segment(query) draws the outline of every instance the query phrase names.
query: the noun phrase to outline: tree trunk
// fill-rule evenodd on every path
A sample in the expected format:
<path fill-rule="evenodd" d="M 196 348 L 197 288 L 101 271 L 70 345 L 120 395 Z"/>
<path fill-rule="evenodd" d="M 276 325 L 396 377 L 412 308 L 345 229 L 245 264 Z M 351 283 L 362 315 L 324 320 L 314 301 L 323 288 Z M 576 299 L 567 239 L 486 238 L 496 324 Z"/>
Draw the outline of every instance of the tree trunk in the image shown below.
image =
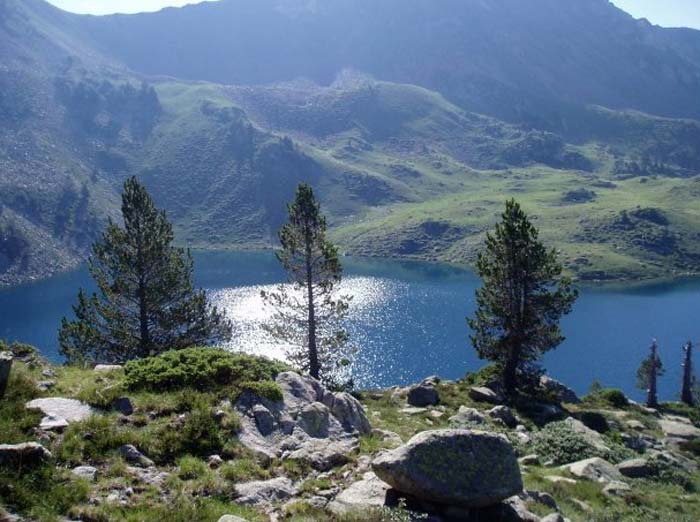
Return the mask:
<path fill-rule="evenodd" d="M 657 346 L 656 342 L 654 341 L 651 347 L 652 354 L 651 355 L 651 365 L 649 377 L 649 383 L 647 399 L 647 407 L 654 408 L 658 408 L 657 393 L 657 375 L 658 369 Z"/>
<path fill-rule="evenodd" d="M 693 406 L 694 402 L 692 386 L 692 343 L 690 341 L 685 345 L 684 350 L 683 375 L 681 397 L 681 401 L 689 406 Z"/>
<path fill-rule="evenodd" d="M 517 388 L 517 369 L 518 359 L 514 352 L 511 350 L 504 366 L 503 371 L 503 384 L 505 392 L 507 396 L 513 396 Z"/>
<path fill-rule="evenodd" d="M 139 305 L 140 340 L 139 347 L 141 357 L 145 357 L 150 355 L 150 334 L 148 326 L 148 313 L 145 283 L 140 282 L 138 291 Z"/>
<path fill-rule="evenodd" d="M 306 268 L 308 311 L 308 345 L 309 367 L 309 373 L 313 378 L 320 379 L 320 367 L 318 355 L 316 333 L 316 327 L 315 306 L 313 288 L 313 276 L 311 264 L 311 252 L 307 251 L 306 262 Z"/>

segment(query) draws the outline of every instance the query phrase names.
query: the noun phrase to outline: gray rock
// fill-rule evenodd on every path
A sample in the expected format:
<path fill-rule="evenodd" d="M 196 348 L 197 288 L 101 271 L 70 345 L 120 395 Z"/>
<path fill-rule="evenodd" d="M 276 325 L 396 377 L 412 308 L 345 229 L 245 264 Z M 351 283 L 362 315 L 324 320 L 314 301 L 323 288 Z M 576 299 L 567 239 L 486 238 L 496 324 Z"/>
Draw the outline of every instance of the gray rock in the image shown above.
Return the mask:
<path fill-rule="evenodd" d="M 340 423 L 343 428 L 346 432 L 357 432 L 361 434 L 366 434 L 370 433 L 372 428 L 363 408 L 357 399 L 347 393 L 326 393 L 323 398 L 323 402 L 329 409 L 332 414 Z"/>
<path fill-rule="evenodd" d="M 137 465 L 144 467 L 150 467 L 154 465 L 153 461 L 144 455 L 134 446 L 130 444 L 120 446 L 119 451 L 120 455 L 129 463 Z"/>
<path fill-rule="evenodd" d="M 289 499 L 297 494 L 297 490 L 293 485 L 292 481 L 285 477 L 279 477 L 265 481 L 256 481 L 239 484 L 235 486 L 236 497 L 236 503 L 244 505 L 251 505 L 270 504 Z"/>
<path fill-rule="evenodd" d="M 374 507 L 381 507 L 387 504 L 387 493 L 390 488 L 386 483 L 381 480 L 372 472 L 368 472 L 363 475 L 363 479 L 354 483 L 342 492 L 328 505 L 328 509 L 336 515 L 341 516 L 351 512 L 364 511 Z"/>
<path fill-rule="evenodd" d="M 252 412 L 255 422 L 257 428 L 263 436 L 267 436 L 274 431 L 276 422 L 274 417 L 268 408 L 261 404 L 257 404 L 252 407 Z"/>
<path fill-rule="evenodd" d="M 579 398 L 575 392 L 560 382 L 548 376 L 544 375 L 540 379 L 540 387 L 550 394 L 558 400 L 565 403 L 577 404 L 581 402 Z"/>
<path fill-rule="evenodd" d="M 572 485 L 577 483 L 577 480 L 566 477 L 550 475 L 548 475 L 543 478 L 546 480 L 553 483 L 561 483 L 572 484 Z"/>
<path fill-rule="evenodd" d="M 538 503 L 548 507 L 555 510 L 558 510 L 558 506 L 555 499 L 552 495 L 546 492 L 528 490 L 526 493 L 528 498 Z"/>
<path fill-rule="evenodd" d="M 631 478 L 641 478 L 646 477 L 652 474 L 653 470 L 646 458 L 635 458 L 620 463 L 616 466 L 618 471 L 624 476 Z"/>
<path fill-rule="evenodd" d="M 133 405 L 131 401 L 128 397 L 119 397 L 112 402 L 112 409 L 122 414 L 127 416 L 133 414 L 134 410 Z"/>
<path fill-rule="evenodd" d="M 471 399 L 480 402 L 485 402 L 493 404 L 499 404 L 503 402 L 503 398 L 493 390 L 487 387 L 471 387 L 468 392 Z"/>
<path fill-rule="evenodd" d="M 306 463 L 316 470 L 323 472 L 328 471 L 335 467 L 343 465 L 349 461 L 349 454 L 356 450 L 358 446 L 358 441 L 354 438 L 347 438 L 338 440 L 318 439 L 311 439 L 302 444 L 301 447 L 285 455 L 283 458 L 288 459 L 298 460 Z"/>
<path fill-rule="evenodd" d="M 81 479 L 93 482 L 96 480 L 97 474 L 97 468 L 90 466 L 79 466 L 71 470 L 72 474 Z"/>
<path fill-rule="evenodd" d="M 156 467 L 147 468 L 143 468 L 131 466 L 127 466 L 126 469 L 127 473 L 136 481 L 144 484 L 162 488 L 170 475 L 164 471 L 159 471 Z"/>
<path fill-rule="evenodd" d="M 214 454 L 215 455 L 210 455 L 207 459 L 207 463 L 209 468 L 212 469 L 217 469 L 223 465 L 224 461 L 221 456 Z"/>
<path fill-rule="evenodd" d="M 373 429 L 371 433 L 375 436 L 380 438 L 384 442 L 390 445 L 395 447 L 403 444 L 403 441 L 399 435 L 394 432 L 386 430 L 378 429 Z"/>
<path fill-rule="evenodd" d="M 303 407 L 299 414 L 297 421 L 298 426 L 311 437 L 316 438 L 325 438 L 329 436 L 330 420 L 330 410 L 323 404 L 318 402 L 314 402 Z"/>
<path fill-rule="evenodd" d="M 247 520 L 237 516 L 233 515 L 230 515 L 226 514 L 228 515 L 224 515 L 218 519 L 218 522 L 248 522 Z"/>
<path fill-rule="evenodd" d="M 118 370 L 121 370 L 123 367 L 120 365 L 103 364 L 99 364 L 94 367 L 94 371 L 100 373 L 106 373 Z"/>
<path fill-rule="evenodd" d="M 561 469 L 565 469 L 577 477 L 598 482 L 605 482 L 622 481 L 622 474 L 610 463 L 598 457 L 595 457 L 562 466 Z"/>
<path fill-rule="evenodd" d="M 457 414 L 449 418 L 449 423 L 457 427 L 472 423 L 477 424 L 484 424 L 486 420 L 485 416 L 475 408 L 471 408 L 464 406 L 460 406 Z"/>
<path fill-rule="evenodd" d="M 55 397 L 49 398 L 34 399 L 26 404 L 27 409 L 38 409 L 46 416 L 41 425 L 49 426 L 52 425 L 58 426 L 63 424 L 63 427 L 68 424 L 84 420 L 96 413 L 90 406 L 78 400 L 64 398 Z"/>
<path fill-rule="evenodd" d="M 13 359 L 12 353 L 8 352 L 0 352 L 0 399 L 3 398 L 8 384 L 12 365 Z"/>
<path fill-rule="evenodd" d="M 440 401 L 439 394 L 432 381 L 428 381 L 426 380 L 409 388 L 407 399 L 409 405 L 417 407 L 423 407 L 437 405 Z"/>
<path fill-rule="evenodd" d="M 700 439 L 700 428 L 696 427 L 690 423 L 690 421 L 684 418 L 675 416 L 664 416 L 658 421 L 661 429 L 666 436 L 673 439 L 694 440 Z"/>
<path fill-rule="evenodd" d="M 587 427 L 580 421 L 571 417 L 567 417 L 563 422 L 569 426 L 573 431 L 581 435 L 583 439 L 601 453 L 606 453 L 610 451 L 610 449 L 605 443 L 601 434 Z"/>
<path fill-rule="evenodd" d="M 420 433 L 399 448 L 383 453 L 373 461 L 372 467 L 377 476 L 398 491 L 426 501 L 468 507 L 481 507 L 494 504 L 522 491 L 522 479 L 514 451 L 507 439 L 501 435 L 479 431 L 459 430 L 439 430 Z"/>
<path fill-rule="evenodd" d="M 540 522 L 566 522 L 566 519 L 559 513 L 553 513 L 541 518 Z"/>
<path fill-rule="evenodd" d="M 18 444 L 0 444 L 0 465 L 10 467 L 18 467 L 33 466 L 45 463 L 52 458 L 51 452 L 36 442 L 27 442 Z"/>
<path fill-rule="evenodd" d="M 284 402 L 288 409 L 293 410 L 300 409 L 306 405 L 318 401 L 322 401 L 323 397 L 319 397 L 319 393 L 321 386 L 316 380 L 309 377 L 304 377 L 294 372 L 282 372 L 277 376 L 276 381 L 282 390 L 284 398 Z"/>
<path fill-rule="evenodd" d="M 509 428 L 514 428 L 518 425 L 518 421 L 512 412 L 511 409 L 506 406 L 496 406 L 486 412 L 488 416 L 494 419 L 499 420 Z"/>
<path fill-rule="evenodd" d="M 526 455 L 522 457 L 519 459 L 519 463 L 524 466 L 539 465 L 540 461 L 539 456 L 535 454 L 529 454 L 531 455 Z"/>
<path fill-rule="evenodd" d="M 631 419 L 633 420 L 629 420 L 625 423 L 628 428 L 633 430 L 640 431 L 644 430 L 645 429 L 645 425 L 641 422 L 635 419 Z"/>
<path fill-rule="evenodd" d="M 66 420 L 62 418 L 50 415 L 42 418 L 40 422 L 39 429 L 43 431 L 52 431 L 61 432 L 70 424 Z"/>
<path fill-rule="evenodd" d="M 628 484 L 621 482 L 617 481 L 613 481 L 605 485 L 603 489 L 603 493 L 609 496 L 623 496 L 630 492 L 631 492 L 631 488 Z"/>

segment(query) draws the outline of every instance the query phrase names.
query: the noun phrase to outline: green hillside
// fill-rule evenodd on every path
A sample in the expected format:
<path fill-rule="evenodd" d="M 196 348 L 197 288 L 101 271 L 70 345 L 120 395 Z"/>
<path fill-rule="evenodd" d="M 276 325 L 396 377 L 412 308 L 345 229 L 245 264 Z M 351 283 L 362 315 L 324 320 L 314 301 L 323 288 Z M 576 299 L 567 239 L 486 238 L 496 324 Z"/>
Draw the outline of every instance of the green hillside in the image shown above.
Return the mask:
<path fill-rule="evenodd" d="M 377 80 L 360 72 L 345 69 L 329 86 L 302 80 L 259 86 L 214 84 L 139 74 L 93 48 L 78 18 L 35 0 L 25 3 L 11 1 L 0 5 L 0 193 L 0 285 L 41 277 L 78 265 L 108 218 L 117 215 L 117 193 L 124 178 L 137 174 L 174 221 L 180 243 L 207 248 L 270 248 L 296 183 L 306 181 L 317 187 L 335 238 L 348 254 L 396 256 L 464 263 L 472 262 L 485 232 L 494 223 L 506 197 L 516 197 L 531 215 L 537 216 L 544 237 L 562 251 L 570 271 L 582 279 L 646 278 L 700 272 L 700 210 L 696 204 L 700 189 L 700 123 L 695 120 L 662 118 L 635 111 L 616 111 L 598 106 L 582 107 L 564 135 L 467 111 L 437 92 L 419 86 Z"/>

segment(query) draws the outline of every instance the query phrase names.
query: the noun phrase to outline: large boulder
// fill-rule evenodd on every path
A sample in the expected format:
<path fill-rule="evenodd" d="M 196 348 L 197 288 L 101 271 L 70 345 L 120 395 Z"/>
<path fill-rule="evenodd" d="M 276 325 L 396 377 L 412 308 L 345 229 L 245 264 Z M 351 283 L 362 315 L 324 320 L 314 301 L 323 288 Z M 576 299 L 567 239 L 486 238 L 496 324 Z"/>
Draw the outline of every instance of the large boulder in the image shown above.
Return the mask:
<path fill-rule="evenodd" d="M 580 421 L 572 417 L 568 417 L 563 421 L 571 430 L 580 435 L 584 440 L 598 451 L 602 453 L 606 453 L 610 451 L 609 447 L 605 442 L 600 433 L 589 428 Z"/>
<path fill-rule="evenodd" d="M 13 359 L 12 353 L 8 352 L 0 352 L 0 399 L 3 398 L 8 384 L 12 365 Z"/>
<path fill-rule="evenodd" d="M 424 407 L 437 405 L 440 401 L 440 396 L 435 386 L 435 382 L 431 377 L 409 388 L 407 396 L 407 401 L 409 405 L 417 407 Z"/>
<path fill-rule="evenodd" d="M 516 456 L 507 438 L 498 434 L 477 431 L 449 430 L 423 431 L 400 447 L 382 454 L 373 461 L 372 467 L 377 476 L 398 491 L 429 502 L 467 507 L 481 507 L 493 505 L 523 490 L 522 480 Z"/>
<path fill-rule="evenodd" d="M 36 442 L 27 442 L 18 444 L 0 444 L 0 466 L 5 467 L 15 467 L 19 468 L 38 465 L 42 464 L 49 460 L 52 456 L 51 452 Z"/>
<path fill-rule="evenodd" d="M 594 457 L 562 466 L 561 469 L 565 469 L 575 476 L 581 478 L 597 482 L 601 482 L 605 483 L 622 480 L 622 474 L 610 463 L 598 457 Z"/>
<path fill-rule="evenodd" d="M 666 436 L 671 439 L 694 440 L 700 440 L 700 428 L 696 427 L 686 418 L 676 416 L 666 415 L 661 418 L 658 422 L 661 429 Z"/>
<path fill-rule="evenodd" d="M 566 403 L 577 404 L 581 402 L 579 398 L 575 392 L 560 382 L 548 376 L 544 375 L 540 377 L 540 387 L 549 395 L 557 399 L 558 401 Z"/>

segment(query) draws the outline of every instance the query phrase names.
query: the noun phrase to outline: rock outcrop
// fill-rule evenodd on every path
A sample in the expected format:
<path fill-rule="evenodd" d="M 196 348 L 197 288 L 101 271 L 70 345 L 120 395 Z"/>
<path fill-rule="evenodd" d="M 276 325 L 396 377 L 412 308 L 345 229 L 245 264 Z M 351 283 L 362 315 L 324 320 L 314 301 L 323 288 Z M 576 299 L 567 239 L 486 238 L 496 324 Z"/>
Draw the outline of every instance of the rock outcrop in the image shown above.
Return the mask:
<path fill-rule="evenodd" d="M 490 388 L 481 386 L 482 387 L 471 387 L 468 392 L 471 399 L 478 402 L 484 402 L 494 404 L 501 404 L 503 401 L 503 397 Z"/>
<path fill-rule="evenodd" d="M 238 438 L 245 446 L 266 458 L 291 458 L 305 461 L 316 470 L 324 471 L 347 462 L 348 456 L 357 446 L 358 435 L 371 433 L 371 426 L 360 403 L 348 393 L 332 393 L 315 379 L 292 372 L 282 372 L 275 380 L 282 390 L 283 400 L 275 401 L 246 392 L 236 402 L 235 407 L 241 415 L 241 430 Z"/>
<path fill-rule="evenodd" d="M 566 403 L 577 404 L 581 402 L 576 393 L 570 388 L 558 381 L 548 376 L 544 375 L 540 379 L 540 387 L 546 392 L 558 401 Z"/>
<path fill-rule="evenodd" d="M 30 401 L 25 405 L 29 409 L 35 409 L 41 411 L 44 415 L 39 427 L 45 431 L 60 431 L 72 423 L 84 420 L 97 412 L 88 405 L 78 400 L 58 397 L 52 397 L 50 398 L 41 398 Z"/>
<path fill-rule="evenodd" d="M 373 461 L 372 467 L 377 476 L 398 491 L 429 502 L 464 507 L 481 507 L 493 505 L 521 491 L 522 480 L 516 457 L 512 447 L 504 436 L 487 432 L 463 430 L 438 430 L 421 432 L 399 448 L 383 453 Z"/>

